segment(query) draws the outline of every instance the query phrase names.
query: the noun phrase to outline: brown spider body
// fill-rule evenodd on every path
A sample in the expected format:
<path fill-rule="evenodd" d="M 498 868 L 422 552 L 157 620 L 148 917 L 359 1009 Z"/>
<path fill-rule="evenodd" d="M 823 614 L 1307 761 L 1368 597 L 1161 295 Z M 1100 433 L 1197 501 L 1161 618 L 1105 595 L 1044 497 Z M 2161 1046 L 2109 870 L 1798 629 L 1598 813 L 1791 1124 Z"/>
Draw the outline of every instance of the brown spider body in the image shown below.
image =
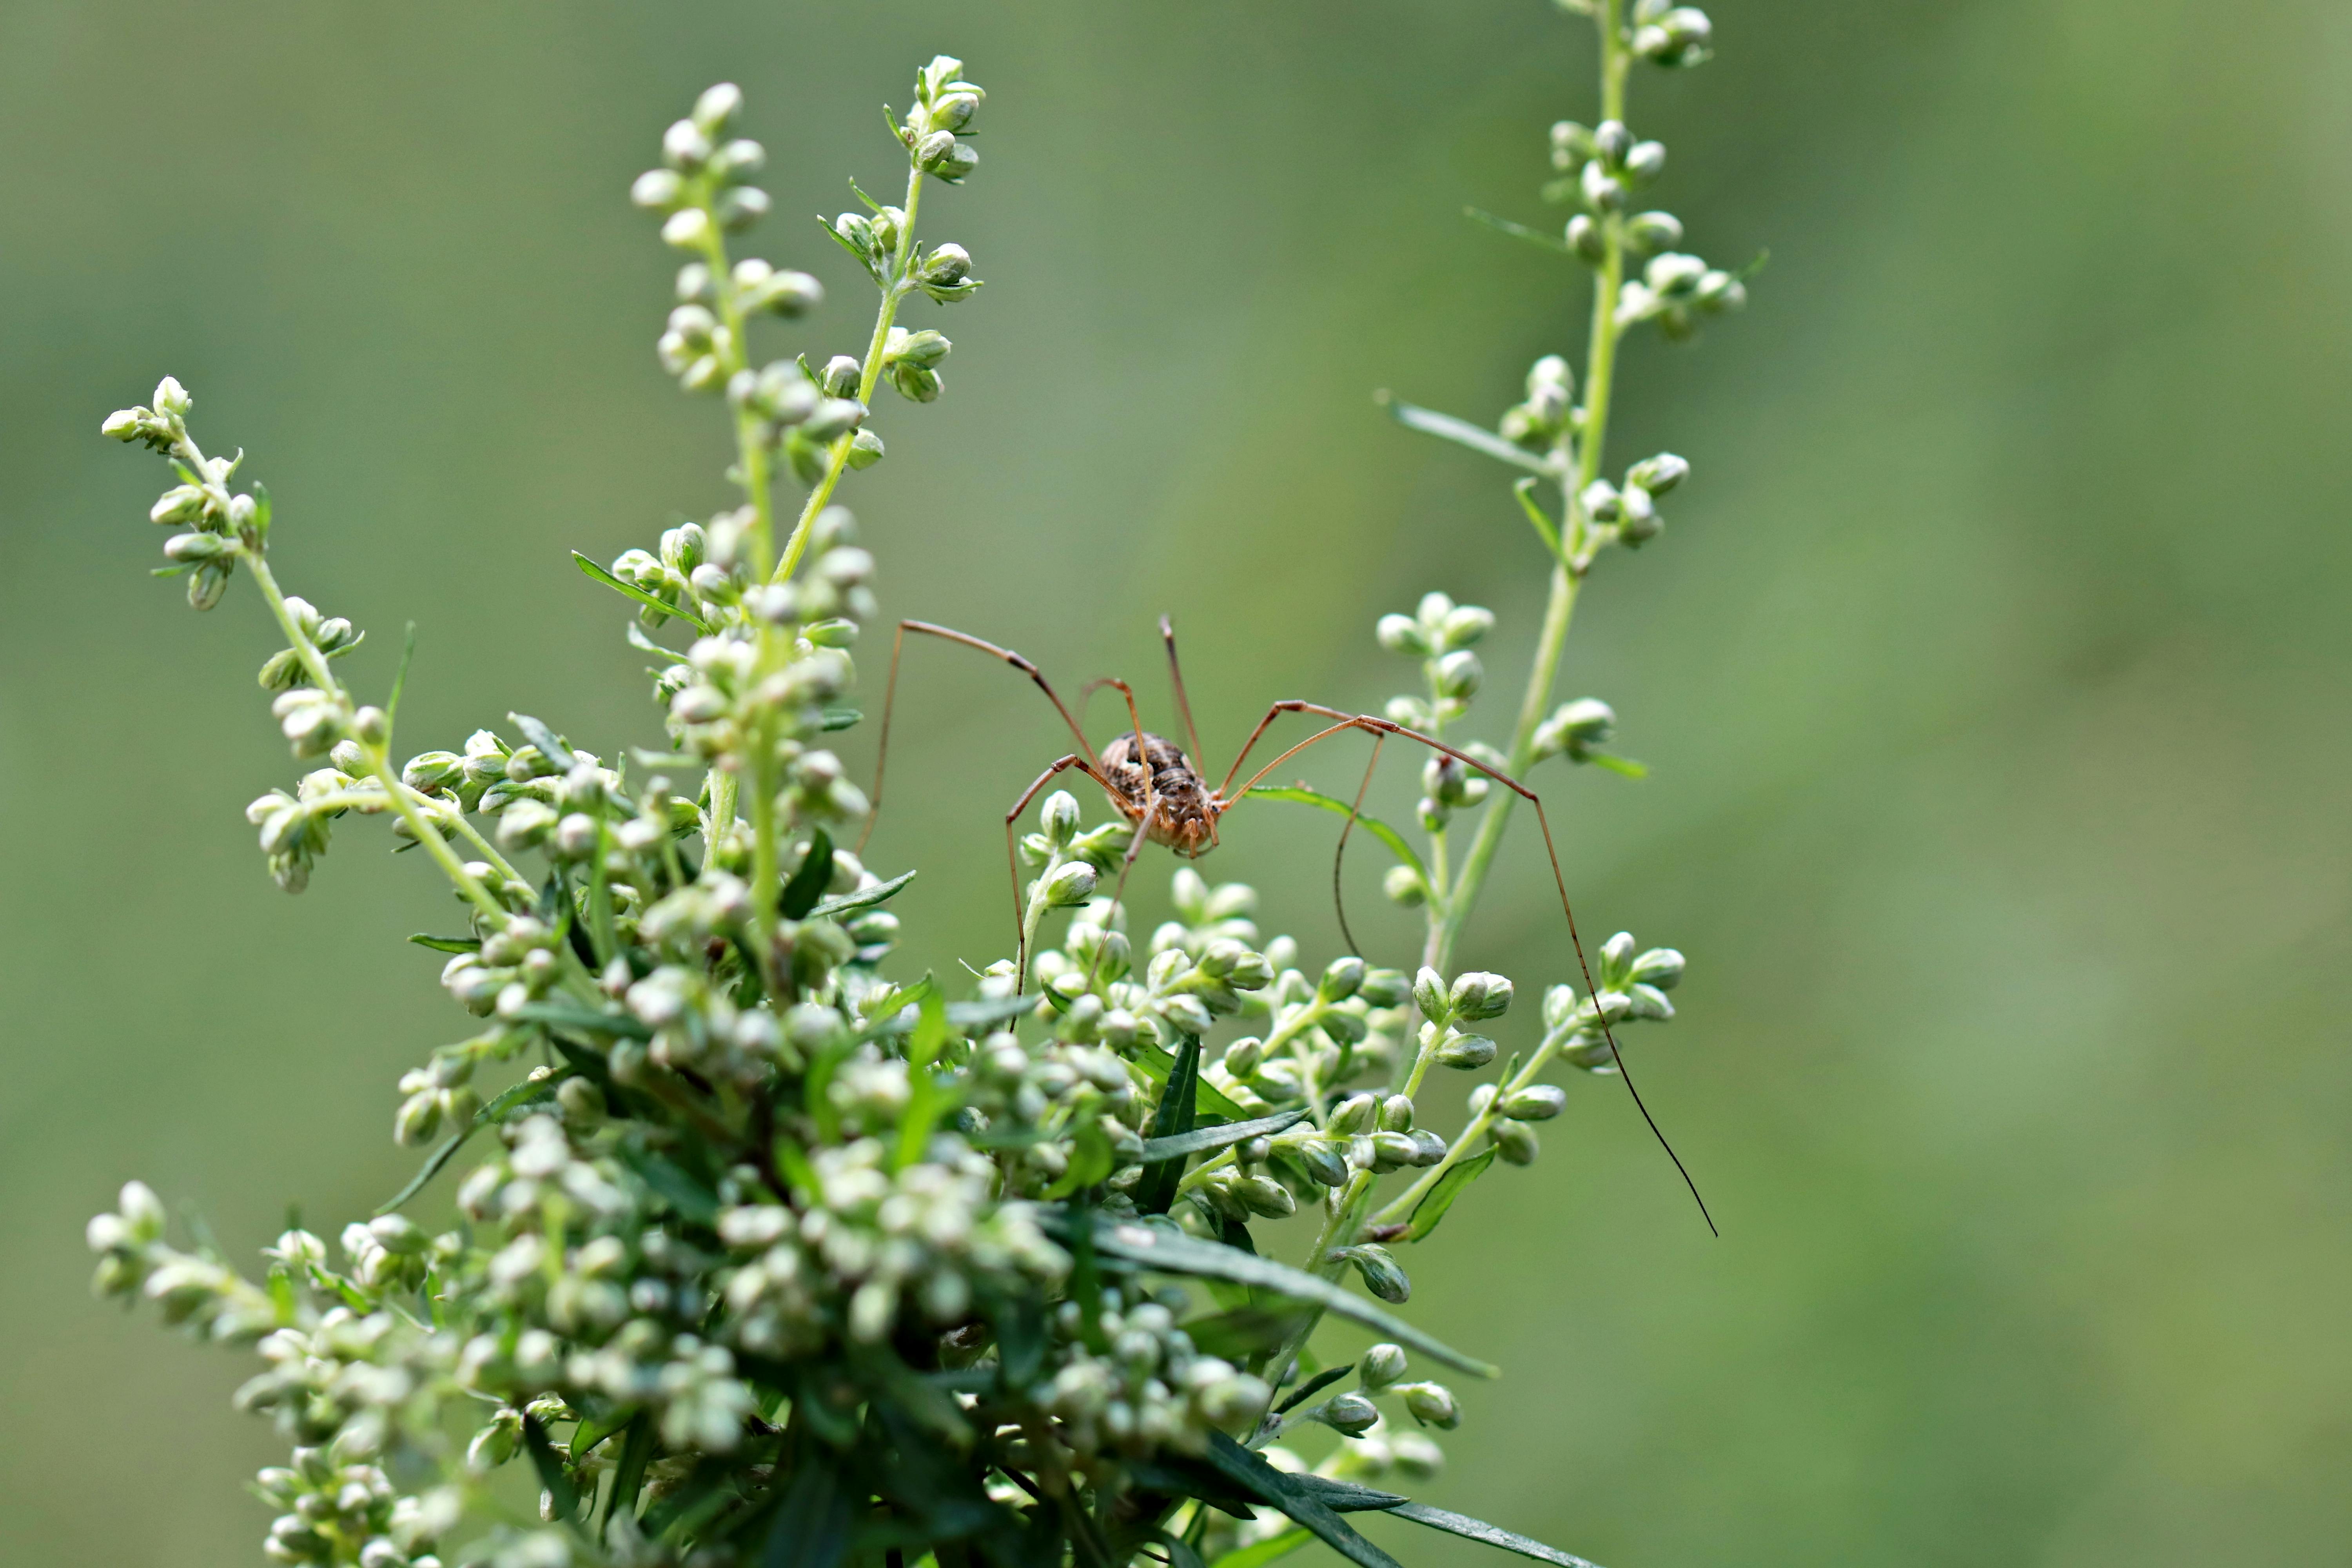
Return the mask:
<path fill-rule="evenodd" d="M 1098 764 L 1103 776 L 1117 787 L 1106 795 L 1129 826 L 1143 824 L 1147 805 L 1152 809 L 1146 837 L 1186 858 L 1196 858 L 1216 847 L 1220 804 L 1204 784 L 1192 763 L 1175 743 L 1149 731 L 1141 733 L 1142 761 L 1137 761 L 1137 734 L 1131 731 L 1118 737 L 1101 753 Z"/>

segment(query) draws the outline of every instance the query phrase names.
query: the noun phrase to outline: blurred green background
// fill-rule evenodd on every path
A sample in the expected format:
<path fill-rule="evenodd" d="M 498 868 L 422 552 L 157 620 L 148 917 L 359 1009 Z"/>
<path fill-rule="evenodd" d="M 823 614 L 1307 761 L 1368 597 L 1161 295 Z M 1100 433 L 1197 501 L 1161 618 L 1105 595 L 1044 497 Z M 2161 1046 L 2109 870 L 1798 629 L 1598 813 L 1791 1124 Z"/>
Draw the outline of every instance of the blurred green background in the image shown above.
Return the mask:
<path fill-rule="evenodd" d="M 1671 446 L 1697 466 L 1658 545 L 1595 574 L 1561 687 L 1612 700 L 1648 782 L 1548 771 L 1587 931 L 1625 927 L 1692 953 L 1678 1024 L 1638 1036 L 1642 1082 L 1725 1223 L 1713 1242 L 1614 1085 L 1580 1080 L 1537 1168 L 1488 1182 L 1412 1264 L 1423 1321 L 1498 1362 L 1429 1496 L 1626 1568 L 1698 1564 L 2341 1563 L 2352 1533 L 2346 766 L 2347 266 L 2352 248 L 2352 16 L 2325 0 L 1719 0 L 1717 64 L 1636 80 L 1635 123 L 1675 151 L 1661 195 L 1711 257 L 1773 253 L 1750 310 L 1689 350 L 1629 352 L 1617 460 Z M 773 157 L 766 254 L 820 271 L 834 299 L 797 341 L 821 355 L 863 345 L 869 298 L 805 218 L 894 175 L 876 110 L 934 49 L 961 53 L 990 91 L 981 175 L 924 208 L 928 233 L 968 244 L 989 289 L 942 319 L 958 344 L 938 406 L 884 405 L 890 459 L 850 486 L 891 614 L 936 617 L 1013 643 L 1066 682 L 1126 670 L 1166 718 L 1152 620 L 1174 612 L 1213 758 L 1276 696 L 1374 706 L 1410 673 L 1372 647 L 1371 620 L 1433 586 L 1498 610 L 1486 733 L 1499 734 L 1542 597 L 1538 555 L 1496 468 L 1380 418 L 1375 386 L 1489 420 L 1538 353 L 1580 344 L 1580 277 L 1459 218 L 1465 202 L 1537 220 L 1546 124 L 1591 110 L 1589 29 L 1537 0 L 820 5 L 15 4 L 0 6 L 0 784 L 9 831 L 0 923 L 0 1556 L 17 1563 L 256 1562 L 264 1510 L 238 1489 L 274 1441 L 225 1402 L 247 1367 L 89 1301 L 80 1225 L 131 1173 L 199 1209 L 245 1258 L 296 1202 L 320 1229 L 373 1205 L 413 1163 L 388 1138 L 396 1073 L 463 1027 L 403 934 L 455 918 L 425 872 L 353 824 L 299 901 L 269 887 L 238 808 L 290 773 L 250 673 L 274 643 L 247 584 L 202 621 L 148 577 L 161 466 L 98 439 L 99 420 L 173 372 L 196 391 L 200 432 L 272 486 L 289 585 L 375 632 L 353 673 L 381 689 L 407 617 L 420 639 L 403 729 L 420 748 L 523 708 L 608 751 L 659 735 L 615 605 L 570 569 L 723 503 L 721 426 L 653 363 L 670 261 L 622 195 L 664 124 L 709 79 L 739 79 Z M 871 859 L 914 866 L 908 963 L 986 962 L 1003 946 L 996 814 L 1061 742 L 1015 677 L 950 649 L 909 658 L 904 769 Z M 1329 952 L 1326 820 L 1270 805 L 1237 812 L 1210 870 L 1265 887 L 1268 924 Z M 1519 839 L 1466 955 L 1534 983 L 1562 975 L 1544 883 Z M 1350 890 L 1380 957 L 1412 951 L 1366 857 Z M 1470 1563 L 1480 1551 L 1390 1526 L 1413 1563 Z M 1309 774 L 1344 784 L 1362 752 L 1336 745 Z"/>

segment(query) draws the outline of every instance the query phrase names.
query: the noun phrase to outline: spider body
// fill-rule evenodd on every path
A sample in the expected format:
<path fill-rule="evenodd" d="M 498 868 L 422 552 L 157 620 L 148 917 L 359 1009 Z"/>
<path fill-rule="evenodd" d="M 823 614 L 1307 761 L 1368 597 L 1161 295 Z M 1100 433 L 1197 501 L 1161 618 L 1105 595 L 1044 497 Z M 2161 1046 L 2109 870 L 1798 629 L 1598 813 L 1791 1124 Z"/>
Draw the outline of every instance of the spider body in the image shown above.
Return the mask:
<path fill-rule="evenodd" d="M 1146 731 L 1139 733 L 1123 732 L 1103 750 L 1097 762 L 1102 776 L 1115 787 L 1106 792 L 1113 806 L 1130 826 L 1142 826 L 1147 839 L 1187 858 L 1197 858 L 1217 846 L 1217 824 L 1223 805 L 1208 790 L 1191 759 L 1171 741 Z"/>

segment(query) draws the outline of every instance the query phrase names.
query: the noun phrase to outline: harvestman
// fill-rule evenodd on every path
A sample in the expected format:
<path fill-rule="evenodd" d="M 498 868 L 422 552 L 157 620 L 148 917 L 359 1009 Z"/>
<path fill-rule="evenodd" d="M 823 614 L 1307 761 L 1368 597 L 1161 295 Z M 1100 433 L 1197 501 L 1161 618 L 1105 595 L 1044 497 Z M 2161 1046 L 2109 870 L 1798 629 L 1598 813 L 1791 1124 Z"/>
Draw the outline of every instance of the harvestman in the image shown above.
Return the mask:
<path fill-rule="evenodd" d="M 887 684 L 868 836 L 881 806 L 895 690 L 905 635 L 910 631 L 942 638 L 992 656 L 1027 676 L 1052 703 L 1080 748 L 1055 762 L 1026 788 L 1005 816 L 1007 863 L 1012 877 L 1016 937 L 1016 987 L 1024 984 L 1027 958 L 1015 845 L 1015 826 L 1039 792 L 1066 771 L 1079 771 L 1106 791 L 1111 804 L 1135 829 L 1123 859 L 1112 902 L 1118 905 L 1129 870 L 1148 838 L 1191 860 L 1217 847 L 1220 817 L 1271 772 L 1302 751 L 1345 731 L 1360 731 L 1374 736 L 1373 752 L 1340 838 L 1342 849 L 1387 737 L 1413 741 L 1482 773 L 1526 800 L 1536 813 L 1586 993 L 1599 995 L 1576 927 L 1547 816 L 1538 795 L 1516 779 L 1433 737 L 1382 718 L 1352 713 L 1301 700 L 1276 700 L 1258 721 L 1217 790 L 1209 792 L 1192 759 L 1203 755 L 1181 676 L 1171 620 L 1163 615 L 1160 622 L 1176 702 L 1192 749 L 1189 753 L 1143 728 L 1133 690 L 1126 680 L 1111 676 L 1088 683 L 1087 693 L 1107 685 L 1122 693 L 1132 726 L 1097 754 L 1077 720 L 1031 660 L 959 629 L 915 620 L 898 623 Z M 1312 714 L 1332 721 L 1260 767 L 1237 792 L 1231 787 L 1250 752 L 1276 720 L 1286 713 Z M 1703 1197 L 1633 1086 L 1605 1016 L 1595 1011 L 1613 1063 L 1645 1122 L 1675 1164 L 1714 1231 Z"/>

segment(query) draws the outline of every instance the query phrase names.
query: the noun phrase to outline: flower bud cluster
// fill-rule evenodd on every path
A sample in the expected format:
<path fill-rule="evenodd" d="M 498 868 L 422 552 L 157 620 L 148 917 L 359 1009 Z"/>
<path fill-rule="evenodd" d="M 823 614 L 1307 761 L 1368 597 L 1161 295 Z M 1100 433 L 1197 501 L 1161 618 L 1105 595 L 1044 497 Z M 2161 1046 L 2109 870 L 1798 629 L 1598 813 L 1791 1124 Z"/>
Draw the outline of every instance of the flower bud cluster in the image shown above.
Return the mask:
<path fill-rule="evenodd" d="M 156 575 L 188 575 L 187 598 L 193 609 L 208 610 L 220 601 L 238 558 L 264 548 L 271 514 L 267 492 L 257 488 L 247 494 L 233 494 L 227 487 L 243 458 L 205 458 L 190 440 L 185 421 L 194 399 L 174 377 L 166 376 L 157 386 L 151 404 L 116 411 L 102 423 L 100 433 L 126 443 L 137 442 L 168 457 L 182 483 L 163 492 L 149 511 L 152 522 L 183 530 L 165 542 L 164 553 L 173 565 L 158 570 Z"/>
<path fill-rule="evenodd" d="M 1153 1299 L 1132 1300 L 1117 1288 L 1104 1290 L 1091 1332 L 1077 1301 L 1065 1300 L 1053 1316 L 1055 1365 L 1029 1392 L 1032 1399 L 1058 1421 L 1058 1435 L 1080 1456 L 1116 1453 L 1140 1458 L 1161 1447 L 1195 1454 L 1205 1447 L 1211 1431 L 1244 1421 L 1262 1409 L 1270 1394 L 1264 1382 L 1220 1357 L 1199 1353 L 1168 1303 Z"/>

